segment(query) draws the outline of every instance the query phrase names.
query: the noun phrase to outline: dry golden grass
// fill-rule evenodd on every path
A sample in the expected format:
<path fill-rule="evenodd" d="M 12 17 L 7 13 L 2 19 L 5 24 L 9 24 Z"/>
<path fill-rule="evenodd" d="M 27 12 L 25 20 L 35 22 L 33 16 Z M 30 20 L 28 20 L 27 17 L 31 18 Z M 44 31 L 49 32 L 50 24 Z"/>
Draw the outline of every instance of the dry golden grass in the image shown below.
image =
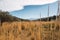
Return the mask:
<path fill-rule="evenodd" d="M 31 22 L 5 22 L 1 25 L 3 26 L 0 26 L 0 40 L 60 40 L 60 34 L 59 36 L 60 32 L 60 28 L 59 30 L 60 26 L 59 22 L 54 21 L 48 22 L 34 21 L 36 22 L 32 21 L 29 21 Z M 59 26 L 59 27 L 58 28 L 58 26 Z"/>

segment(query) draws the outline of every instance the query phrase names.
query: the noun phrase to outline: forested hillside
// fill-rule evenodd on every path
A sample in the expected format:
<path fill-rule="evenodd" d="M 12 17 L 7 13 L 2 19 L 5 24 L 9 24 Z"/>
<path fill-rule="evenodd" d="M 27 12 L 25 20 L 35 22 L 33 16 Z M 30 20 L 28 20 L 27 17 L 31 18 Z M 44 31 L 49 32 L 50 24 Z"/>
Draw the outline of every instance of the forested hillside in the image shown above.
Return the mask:
<path fill-rule="evenodd" d="M 24 20 L 17 17 L 13 16 L 8 12 L 2 11 L 0 11 L 0 21 L 3 22 L 7 22 L 18 21 L 26 21 L 28 20 Z"/>
<path fill-rule="evenodd" d="M 0 19 L 1 23 L 4 22 L 8 22 L 19 21 L 30 21 L 30 20 L 20 18 L 13 16 L 8 12 L 2 11 L 0 11 Z M 52 17 L 40 18 L 42 19 L 31 20 L 34 21 L 41 21 L 39 20 L 43 21 L 47 21 L 48 19 L 49 18 L 49 21 L 56 20 L 56 17 L 56 16 L 50 16 Z M 57 16 L 57 18 L 59 18 L 59 16 Z"/>

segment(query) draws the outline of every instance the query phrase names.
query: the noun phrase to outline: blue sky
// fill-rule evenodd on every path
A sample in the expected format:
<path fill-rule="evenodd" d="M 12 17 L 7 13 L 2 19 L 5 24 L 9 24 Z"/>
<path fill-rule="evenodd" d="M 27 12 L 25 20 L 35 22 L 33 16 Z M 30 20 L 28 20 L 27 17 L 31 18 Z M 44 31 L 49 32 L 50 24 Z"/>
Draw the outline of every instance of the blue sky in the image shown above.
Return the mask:
<path fill-rule="evenodd" d="M 41 12 L 41 17 L 47 17 L 48 10 L 48 4 L 44 4 L 46 5 L 30 5 L 24 6 L 24 9 L 22 10 L 18 10 L 10 12 L 11 14 L 12 15 L 20 18 L 27 19 L 31 19 L 29 20 L 33 19 L 37 19 L 40 18 L 40 14 Z M 52 16 L 57 14 L 57 9 L 58 7 L 57 2 L 56 2 L 49 4 L 50 8 L 49 6 L 49 16 Z"/>

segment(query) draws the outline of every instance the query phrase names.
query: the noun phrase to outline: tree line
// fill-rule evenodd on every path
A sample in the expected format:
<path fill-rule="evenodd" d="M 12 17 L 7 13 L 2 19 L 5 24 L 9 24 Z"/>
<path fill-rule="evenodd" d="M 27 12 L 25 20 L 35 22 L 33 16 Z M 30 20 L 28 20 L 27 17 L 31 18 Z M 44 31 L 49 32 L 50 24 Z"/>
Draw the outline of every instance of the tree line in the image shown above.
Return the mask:
<path fill-rule="evenodd" d="M 8 22 L 19 21 L 24 21 L 24 20 L 17 17 L 13 16 L 8 12 L 2 11 L 0 11 L 0 19 L 1 23 L 4 22 Z"/>

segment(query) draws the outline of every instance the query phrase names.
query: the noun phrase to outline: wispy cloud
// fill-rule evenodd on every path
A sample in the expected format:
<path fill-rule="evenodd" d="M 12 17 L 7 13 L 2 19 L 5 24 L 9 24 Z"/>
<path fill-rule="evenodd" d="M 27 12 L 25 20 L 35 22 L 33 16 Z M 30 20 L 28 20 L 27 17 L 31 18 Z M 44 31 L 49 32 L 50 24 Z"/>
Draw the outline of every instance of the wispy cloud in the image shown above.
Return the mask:
<path fill-rule="evenodd" d="M 52 3 L 58 0 L 0 0 L 0 10 L 8 11 L 21 10 L 25 7 L 23 6 L 30 5 L 41 5 L 45 4 Z"/>

